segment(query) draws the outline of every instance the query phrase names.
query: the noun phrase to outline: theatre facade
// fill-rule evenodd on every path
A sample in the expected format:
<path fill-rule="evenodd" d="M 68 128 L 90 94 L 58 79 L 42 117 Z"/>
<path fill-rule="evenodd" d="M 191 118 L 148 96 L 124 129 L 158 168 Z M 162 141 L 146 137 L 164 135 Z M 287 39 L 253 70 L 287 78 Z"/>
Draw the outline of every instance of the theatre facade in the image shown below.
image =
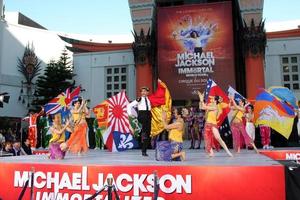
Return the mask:
<path fill-rule="evenodd" d="M 233 0 L 229 1 L 211 0 L 129 0 L 135 36 L 135 41 L 133 45 L 137 75 L 136 80 L 136 87 L 138 88 L 143 85 L 150 85 L 154 90 L 157 77 L 166 82 L 174 99 L 179 103 L 183 100 L 192 99 L 197 99 L 197 90 L 205 90 L 207 79 L 211 78 L 226 91 L 229 85 L 235 88 L 250 99 L 255 97 L 257 88 L 264 87 L 264 71 L 263 62 L 266 37 L 262 20 L 263 0 Z"/>
<path fill-rule="evenodd" d="M 227 1 L 205 0 L 129 0 L 129 7 L 132 19 L 133 31 L 133 38 L 125 43 L 121 43 L 115 39 L 99 42 L 85 40 L 70 34 L 62 34 L 44 29 L 20 25 L 13 25 L 2 19 L 0 23 L 0 39 L 3 44 L 0 48 L 1 85 L 1 91 L 8 91 L 12 97 L 10 103 L 2 109 L 1 116 L 22 117 L 27 114 L 27 107 L 17 100 L 20 93 L 22 77 L 17 70 L 17 58 L 22 56 L 26 43 L 34 44 L 36 54 L 43 62 L 43 69 L 51 58 L 58 57 L 65 45 L 73 54 L 74 69 L 76 84 L 81 84 L 84 90 L 82 94 L 84 98 L 91 100 L 91 107 L 124 89 L 130 100 L 135 99 L 141 86 L 147 86 L 153 91 L 159 78 L 167 83 L 175 105 L 184 105 L 190 100 L 197 100 L 196 90 L 205 90 L 206 79 L 211 78 L 226 91 L 229 84 L 250 99 L 255 98 L 257 87 L 265 87 L 264 76 L 264 56 L 266 37 L 262 20 L 263 0 L 233 0 Z M 13 47 L 14 51 L 6 51 L 7 46 Z M 6 75 L 12 75 L 9 79 Z"/>
<path fill-rule="evenodd" d="M 69 48 L 74 54 L 74 65 L 77 78 L 83 80 L 89 80 L 86 82 L 80 81 L 87 90 L 87 97 L 93 99 L 105 99 L 123 89 L 127 91 L 129 98 L 134 99 L 139 93 L 139 88 L 146 85 L 153 91 L 156 87 L 156 83 L 158 78 L 167 83 L 173 99 L 177 105 L 185 105 L 187 100 L 197 100 L 197 90 L 205 91 L 206 81 L 211 78 L 226 91 L 229 86 L 234 87 L 244 95 L 251 99 L 255 98 L 257 88 L 265 86 L 264 77 L 264 56 L 266 37 L 262 20 L 263 0 L 257 0 L 252 1 L 244 0 L 219 1 L 213 0 L 129 0 L 129 4 L 133 26 L 134 42 L 125 44 L 110 42 L 106 44 L 81 41 L 63 37 L 61 38 L 70 44 Z M 103 89 L 97 86 L 104 85 Z"/>

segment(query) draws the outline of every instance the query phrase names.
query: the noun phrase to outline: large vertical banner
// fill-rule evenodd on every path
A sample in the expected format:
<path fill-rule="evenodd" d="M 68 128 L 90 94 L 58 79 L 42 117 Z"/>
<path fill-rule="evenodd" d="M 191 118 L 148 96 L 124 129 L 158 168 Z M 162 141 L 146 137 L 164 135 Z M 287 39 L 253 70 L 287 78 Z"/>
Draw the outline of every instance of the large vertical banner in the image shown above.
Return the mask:
<path fill-rule="evenodd" d="M 225 88 L 229 85 L 235 86 L 234 53 L 233 38 L 232 15 L 231 2 L 216 3 L 189 5 L 174 7 L 163 7 L 158 9 L 158 21 L 157 25 L 158 35 L 158 62 L 159 78 L 166 82 L 174 99 L 193 99 L 197 98 L 197 90 L 204 90 L 208 78 L 214 79 L 221 87 Z"/>

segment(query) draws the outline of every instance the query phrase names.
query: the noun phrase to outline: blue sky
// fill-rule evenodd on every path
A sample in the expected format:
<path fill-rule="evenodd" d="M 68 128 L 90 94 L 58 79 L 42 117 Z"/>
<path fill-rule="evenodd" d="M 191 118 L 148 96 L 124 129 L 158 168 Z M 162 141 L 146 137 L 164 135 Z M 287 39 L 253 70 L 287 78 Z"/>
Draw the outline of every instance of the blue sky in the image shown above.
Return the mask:
<path fill-rule="evenodd" d="M 300 0 L 264 0 L 264 11 L 263 15 L 267 22 L 287 21 L 288 20 L 300 20 Z"/>
<path fill-rule="evenodd" d="M 89 34 L 131 34 L 132 26 L 130 13 L 129 9 L 128 0 L 4 0 L 6 11 L 19 11 L 50 30 L 60 31 L 72 33 Z"/>
<path fill-rule="evenodd" d="M 31 18 L 50 30 L 60 31 L 69 33 L 90 34 L 100 34 L 107 35 L 112 34 L 116 35 L 125 34 L 131 34 L 132 26 L 128 3 L 128 0 L 4 0 L 6 7 L 6 11 L 19 11 Z M 300 19 L 300 0 L 265 0 L 264 11 L 264 17 L 268 22 L 292 20 Z"/>

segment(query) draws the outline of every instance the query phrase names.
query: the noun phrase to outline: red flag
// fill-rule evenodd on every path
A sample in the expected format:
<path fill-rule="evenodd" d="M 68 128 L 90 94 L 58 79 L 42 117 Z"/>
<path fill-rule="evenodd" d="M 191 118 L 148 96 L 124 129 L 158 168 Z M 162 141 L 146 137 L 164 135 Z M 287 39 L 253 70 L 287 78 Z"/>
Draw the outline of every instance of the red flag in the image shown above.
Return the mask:
<path fill-rule="evenodd" d="M 158 81 L 158 85 L 157 89 L 153 94 L 148 97 L 151 103 L 152 108 L 153 107 L 156 107 L 162 105 L 164 105 L 166 100 L 165 101 L 165 97 L 166 87 L 163 86 L 161 82 L 162 81 Z"/>
<path fill-rule="evenodd" d="M 67 96 L 66 100 L 66 104 L 69 105 L 75 100 L 78 99 L 81 89 L 81 87 L 80 86 L 76 87 L 72 92 L 67 91 L 71 89 L 69 87 L 66 92 L 66 98 Z"/>

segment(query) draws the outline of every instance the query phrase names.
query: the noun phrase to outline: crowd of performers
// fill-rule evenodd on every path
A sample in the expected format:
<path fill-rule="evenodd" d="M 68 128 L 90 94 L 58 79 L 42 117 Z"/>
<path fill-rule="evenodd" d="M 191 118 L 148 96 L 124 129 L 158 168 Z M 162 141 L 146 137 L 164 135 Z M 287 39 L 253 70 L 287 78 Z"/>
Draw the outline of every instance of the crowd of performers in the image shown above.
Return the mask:
<path fill-rule="evenodd" d="M 62 113 L 58 113 L 50 116 L 51 117 L 52 125 L 49 127 L 50 137 L 48 145 L 49 147 L 49 152 L 48 157 L 51 159 L 63 159 L 67 151 L 79 155 L 88 151 L 87 132 L 88 128 L 86 119 L 90 114 L 89 110 L 87 106 L 87 101 L 81 98 L 80 98 L 72 102 L 73 106 L 69 114 L 64 116 L 66 118 L 62 119 Z M 44 110 L 39 113 L 30 113 L 29 117 L 23 119 L 29 121 L 28 134 L 28 138 L 31 148 L 35 149 L 37 142 L 37 118 L 43 114 Z M 70 136 L 66 133 L 73 133 Z"/>
<path fill-rule="evenodd" d="M 205 144 L 205 150 L 209 157 L 213 157 L 214 153 L 213 149 L 219 150 L 221 146 L 231 158 L 233 156 L 221 136 L 219 131 L 218 120 L 222 107 L 226 106 L 230 108 L 234 114 L 230 122 L 230 126 L 232 134 L 233 144 L 233 148 L 236 153 L 240 153 L 241 146 L 243 143 L 248 147 L 252 147 L 257 154 L 258 152 L 254 142 L 255 132 L 255 128 L 253 120 L 253 106 L 250 104 L 246 104 L 245 99 L 240 99 L 237 104 L 233 97 L 229 96 L 230 102 L 229 104 L 225 104 L 219 96 L 209 96 L 209 103 L 205 103 L 203 94 L 199 92 L 199 108 L 191 108 L 190 110 L 179 108 L 173 108 L 173 119 L 169 125 L 167 122 L 165 113 L 163 113 L 162 118 L 165 130 L 168 132 L 168 140 L 163 143 L 158 142 L 156 146 L 158 154 L 157 160 L 166 160 L 164 161 L 177 160 L 179 156 L 180 160 L 184 160 L 186 155 L 182 150 L 183 148 L 183 137 L 185 130 L 185 125 L 187 125 L 188 132 L 191 139 L 191 145 L 190 149 L 200 149 L 201 139 L 203 136 Z M 270 127 L 264 126 L 260 126 L 263 147 L 264 149 L 271 148 L 270 143 L 271 131 Z M 142 98 L 145 98 L 145 101 L 139 101 L 138 108 L 144 109 L 143 103 L 148 101 L 147 100 L 148 89 L 144 87 L 145 88 L 141 88 L 141 94 Z M 150 133 L 148 129 L 142 129 L 142 135 L 149 135 Z M 141 119 L 141 124 L 151 121 Z M 143 157 L 148 155 L 143 153 Z M 139 113 L 144 111 L 139 111 Z"/>
<path fill-rule="evenodd" d="M 183 139 L 186 132 L 191 141 L 190 149 L 200 149 L 202 139 L 204 139 L 204 147 L 208 157 L 214 157 L 214 151 L 219 151 L 221 146 L 229 156 L 233 156 L 220 134 L 220 127 L 218 123 L 218 119 L 222 109 L 224 106 L 230 108 L 233 114 L 229 123 L 232 136 L 233 151 L 239 154 L 243 144 L 247 147 L 251 147 L 254 151 L 258 153 L 257 149 L 254 142 L 255 138 L 255 126 L 253 120 L 254 116 L 253 111 L 253 106 L 241 98 L 238 102 L 231 96 L 229 96 L 230 102 L 226 105 L 219 96 L 209 96 L 208 104 L 205 102 L 203 93 L 198 92 L 199 100 L 199 107 L 184 108 L 180 107 L 172 109 L 172 116 L 171 120 L 167 120 L 167 114 L 162 111 L 161 122 L 165 130 L 155 138 L 156 154 L 156 160 L 170 161 L 175 160 L 184 160 L 186 155 L 183 149 Z M 64 159 L 66 152 L 68 152 L 80 155 L 89 151 L 87 137 L 88 128 L 86 118 L 90 117 L 90 112 L 87 106 L 87 101 L 81 98 L 72 103 L 73 105 L 67 118 L 62 119 L 61 113 L 52 115 L 52 124 L 49 129 L 51 136 L 49 143 L 49 152 L 48 157 L 51 159 Z M 147 151 L 151 143 L 151 139 L 150 135 L 151 129 L 151 103 L 148 97 L 149 91 L 147 87 L 140 88 L 141 96 L 127 106 L 136 107 L 138 115 L 137 119 L 141 125 L 140 140 L 142 156 L 148 156 Z M 28 137 L 31 147 L 36 147 L 37 135 L 37 131 L 36 122 L 37 118 L 43 114 L 43 110 L 39 113 L 31 113 L 28 119 L 29 123 Z M 270 127 L 261 125 L 260 128 L 261 142 L 264 149 L 272 148 L 271 144 L 271 131 Z M 102 148 L 102 140 L 101 131 L 97 126 L 97 120 L 95 120 L 95 136 L 97 148 Z M 69 138 L 68 133 L 72 133 Z"/>

